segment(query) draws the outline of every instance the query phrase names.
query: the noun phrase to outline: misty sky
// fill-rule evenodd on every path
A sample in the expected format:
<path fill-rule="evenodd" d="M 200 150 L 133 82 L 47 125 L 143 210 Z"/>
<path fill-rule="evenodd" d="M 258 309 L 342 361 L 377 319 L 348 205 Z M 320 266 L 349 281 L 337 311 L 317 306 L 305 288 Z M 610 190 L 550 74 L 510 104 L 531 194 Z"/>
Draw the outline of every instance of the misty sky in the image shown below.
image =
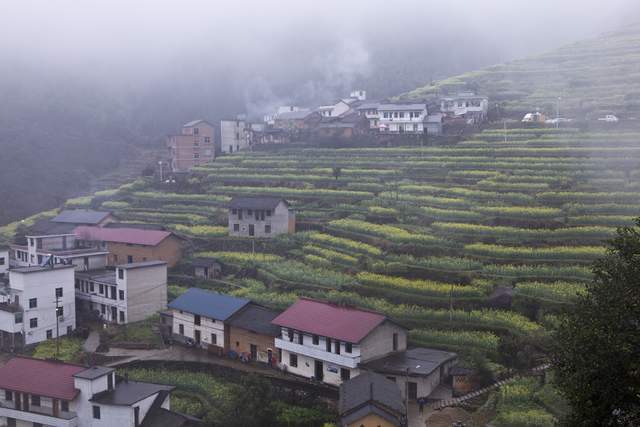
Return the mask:
<path fill-rule="evenodd" d="M 418 62 L 424 69 L 424 80 L 406 81 L 405 86 L 538 52 L 640 20 L 638 0 L 475 0 L 387 0 L 261 1 L 63 0 L 55 1 L 1 0 L 0 8 L 0 69 L 10 75 L 40 77 L 62 73 L 69 79 L 124 87 L 151 88 L 170 80 L 179 85 L 224 86 L 225 96 L 233 92 L 248 109 L 265 109 L 267 104 L 293 101 L 320 101 L 361 82 L 376 81 L 385 66 L 394 74 L 406 64 Z M 401 88 L 389 83 L 389 94 L 380 89 L 376 95 L 389 96 Z"/>

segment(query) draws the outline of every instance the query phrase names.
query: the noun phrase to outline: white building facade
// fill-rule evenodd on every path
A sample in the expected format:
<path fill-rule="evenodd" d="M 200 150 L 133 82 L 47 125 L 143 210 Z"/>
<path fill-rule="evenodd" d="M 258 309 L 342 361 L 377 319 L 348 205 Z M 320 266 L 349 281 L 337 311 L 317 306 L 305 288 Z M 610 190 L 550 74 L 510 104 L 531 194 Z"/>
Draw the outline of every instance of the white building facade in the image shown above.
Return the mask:
<path fill-rule="evenodd" d="M 378 106 L 379 122 L 379 128 L 380 132 L 395 134 L 420 134 L 424 133 L 424 121 L 428 114 L 426 104 L 382 104 Z"/>
<path fill-rule="evenodd" d="M 266 197 L 235 197 L 230 203 L 228 209 L 228 228 L 230 236 L 268 238 L 283 234 L 295 232 L 295 213 L 284 199 L 264 196 Z"/>
<path fill-rule="evenodd" d="M 244 120 L 239 119 L 235 120 L 223 120 L 220 122 L 221 136 L 221 152 L 229 154 L 248 148 L 251 144 L 251 139 L 252 133 L 250 125 Z"/>

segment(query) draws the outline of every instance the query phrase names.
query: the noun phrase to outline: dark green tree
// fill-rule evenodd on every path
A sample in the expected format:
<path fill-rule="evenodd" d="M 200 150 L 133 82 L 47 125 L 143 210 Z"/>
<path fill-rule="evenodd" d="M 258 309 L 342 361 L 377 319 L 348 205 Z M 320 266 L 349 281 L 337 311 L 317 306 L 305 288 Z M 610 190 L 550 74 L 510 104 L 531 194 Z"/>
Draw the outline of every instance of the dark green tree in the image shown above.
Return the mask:
<path fill-rule="evenodd" d="M 587 286 L 587 292 L 579 297 L 575 306 L 567 310 L 554 334 L 553 364 L 556 371 L 557 385 L 571 407 L 571 413 L 564 421 L 566 426 L 640 426 L 640 217 L 634 227 L 619 228 L 617 236 L 611 241 L 606 256 L 596 262 L 593 269 L 594 281 Z"/>
<path fill-rule="evenodd" d="M 235 427 L 261 427 L 272 426 L 276 424 L 276 412 L 273 403 L 274 400 L 271 385 L 267 380 L 255 374 L 250 374 L 242 377 L 240 381 L 222 400 L 217 407 L 212 413 L 213 419 L 206 420 L 216 426 Z"/>

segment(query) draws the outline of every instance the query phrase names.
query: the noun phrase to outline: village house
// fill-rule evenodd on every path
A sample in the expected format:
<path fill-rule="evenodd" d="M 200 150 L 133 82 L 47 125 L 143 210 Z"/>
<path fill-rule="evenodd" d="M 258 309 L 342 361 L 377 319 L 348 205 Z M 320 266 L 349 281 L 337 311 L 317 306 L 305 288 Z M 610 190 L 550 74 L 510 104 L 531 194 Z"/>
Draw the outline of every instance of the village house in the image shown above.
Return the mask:
<path fill-rule="evenodd" d="M 4 275 L 8 270 L 9 268 L 9 258 L 10 248 L 8 247 L 4 247 L 0 246 L 0 276 Z"/>
<path fill-rule="evenodd" d="M 349 97 L 358 101 L 365 101 L 367 98 L 366 90 L 365 90 L 357 89 L 359 90 L 354 90 L 350 92 L 350 96 Z"/>
<path fill-rule="evenodd" d="M 348 100 L 341 99 L 336 101 L 332 104 L 318 107 L 317 110 L 323 118 L 332 117 L 339 117 L 351 110 L 351 106 Z"/>
<path fill-rule="evenodd" d="M 424 119 L 424 130 L 428 136 L 441 136 L 443 133 L 443 121 L 444 115 L 441 113 L 436 113 L 430 114 Z"/>
<path fill-rule="evenodd" d="M 111 212 L 103 211 L 98 211 L 86 209 L 77 209 L 73 210 L 64 210 L 49 221 L 55 223 L 72 224 L 77 226 L 82 225 L 97 226 L 101 227 L 114 222 L 115 218 Z"/>
<path fill-rule="evenodd" d="M 293 134 L 298 134 L 314 129 L 320 122 L 322 118 L 319 112 L 307 110 L 297 110 L 299 111 L 286 112 L 276 115 L 273 126 L 274 129 L 281 129 Z"/>
<path fill-rule="evenodd" d="M 457 364 L 458 359 L 455 353 L 426 348 L 413 348 L 404 351 L 386 355 L 386 356 L 364 362 L 361 367 L 362 369 L 376 372 L 385 376 L 396 383 L 402 392 L 403 398 L 413 401 L 422 397 L 427 398 L 437 390 L 439 386 L 444 386 L 449 377 L 451 368 Z M 450 390 L 443 390 L 445 396 L 450 397 Z"/>
<path fill-rule="evenodd" d="M 247 148 L 252 145 L 252 132 L 250 124 L 243 118 L 239 117 L 234 120 L 223 120 L 220 122 L 221 136 L 221 152 L 230 154 Z"/>
<path fill-rule="evenodd" d="M 120 324 L 141 321 L 166 308 L 167 304 L 167 263 L 163 261 L 149 261 L 145 262 L 119 265 L 114 269 L 76 273 L 75 280 L 76 303 L 79 312 L 90 313 L 95 313 L 102 321 Z"/>
<path fill-rule="evenodd" d="M 79 247 L 74 230 L 77 226 L 72 223 L 58 223 L 46 220 L 42 220 L 35 223 L 25 237 L 26 245 L 14 244 L 10 246 L 10 265 L 16 267 L 37 266 L 46 264 L 51 261 L 55 264 L 65 264 L 74 265 L 77 270 L 87 270 L 105 267 L 105 257 L 107 253 L 103 248 L 88 247 Z"/>
<path fill-rule="evenodd" d="M 290 142 L 291 140 L 289 132 L 282 129 L 268 128 L 261 131 L 253 131 L 253 139 L 256 144 L 285 144 Z"/>
<path fill-rule="evenodd" d="M 174 172 L 187 172 L 192 168 L 211 161 L 215 159 L 214 132 L 214 126 L 203 120 L 195 120 L 183 125 L 181 134 L 168 136 L 167 141 L 167 147 L 169 151 L 171 170 Z"/>
<path fill-rule="evenodd" d="M 170 303 L 168 307 L 171 311 L 173 320 L 172 335 L 179 342 L 192 341 L 196 346 L 204 348 L 211 352 L 219 354 L 230 351 L 230 339 L 229 328 L 226 324 L 227 320 L 235 313 L 247 305 L 249 300 L 206 291 L 198 288 L 191 288 Z"/>
<path fill-rule="evenodd" d="M 298 301 L 273 320 L 274 324 L 281 327 L 281 334 L 275 341 L 283 369 L 294 374 L 331 384 L 337 385 L 359 374 L 361 363 L 405 350 L 407 343 L 406 329 L 381 314 L 357 308 L 342 306 L 301 297 Z"/>
<path fill-rule="evenodd" d="M 364 117 L 368 120 L 369 124 L 369 129 L 377 131 L 379 126 L 379 114 L 378 109 L 380 104 L 377 102 L 367 102 L 361 104 L 357 106 L 357 110 L 359 115 Z"/>
<path fill-rule="evenodd" d="M 428 114 L 426 104 L 382 104 L 378 106 L 379 120 L 379 131 L 390 134 L 420 134 L 424 133 L 424 120 Z"/>
<path fill-rule="evenodd" d="M 339 403 L 340 427 L 397 427 L 406 426 L 407 412 L 398 385 L 381 375 L 370 372 L 365 372 L 345 382 L 340 385 L 340 398 Z"/>
<path fill-rule="evenodd" d="M 198 425 L 200 420 L 170 410 L 170 394 L 175 387 L 130 380 L 116 376 L 115 369 L 97 366 L 91 367 L 49 360 L 34 359 L 20 356 L 10 359 L 4 366 L 0 367 L 0 425 L 21 427 L 26 426 L 83 427 L 139 427 L 188 427 Z"/>
<path fill-rule="evenodd" d="M 365 118 L 355 113 L 351 114 L 347 114 L 339 118 L 335 118 L 323 119 L 323 122 L 319 124 L 316 130 L 316 135 L 320 137 L 329 138 L 346 139 L 350 139 L 356 136 L 363 135 L 369 132 L 369 123 Z"/>
<path fill-rule="evenodd" d="M 474 94 L 473 92 L 461 92 L 455 95 L 441 98 L 440 103 L 441 112 L 450 116 L 464 118 L 468 124 L 474 124 L 483 122 L 487 119 L 488 107 L 489 103 L 487 97 Z"/>
<path fill-rule="evenodd" d="M 90 248 L 94 247 L 108 252 L 107 266 L 112 266 L 157 260 L 166 261 L 169 268 L 174 267 L 182 256 L 183 239 L 168 231 L 138 228 L 121 228 L 81 226 L 74 229 L 75 235 L 81 246 Z"/>
<path fill-rule="evenodd" d="M 228 227 L 230 236 L 241 237 L 260 237 L 264 238 L 276 236 L 280 234 L 291 233 L 295 233 L 295 213 L 290 207 L 287 201 L 281 198 L 268 196 L 252 197 L 234 197 L 228 205 Z"/>
<path fill-rule="evenodd" d="M 197 258 L 192 261 L 192 266 L 194 270 L 194 275 L 196 278 L 207 279 L 215 279 L 221 277 L 222 267 L 220 263 L 213 259 L 207 258 Z"/>
<path fill-rule="evenodd" d="M 230 350 L 248 359 L 274 365 L 278 363 L 276 355 L 275 339 L 280 333 L 280 328 L 270 322 L 277 317 L 278 313 L 265 307 L 253 303 L 249 303 L 234 314 L 228 319 Z"/>
<path fill-rule="evenodd" d="M 29 346 L 53 338 L 70 334 L 76 327 L 76 321 L 74 283 L 74 269 L 72 265 L 52 265 L 10 268 L 9 273 L 9 286 L 0 290 L 0 348 L 7 350 L 19 349 L 25 346 Z"/>

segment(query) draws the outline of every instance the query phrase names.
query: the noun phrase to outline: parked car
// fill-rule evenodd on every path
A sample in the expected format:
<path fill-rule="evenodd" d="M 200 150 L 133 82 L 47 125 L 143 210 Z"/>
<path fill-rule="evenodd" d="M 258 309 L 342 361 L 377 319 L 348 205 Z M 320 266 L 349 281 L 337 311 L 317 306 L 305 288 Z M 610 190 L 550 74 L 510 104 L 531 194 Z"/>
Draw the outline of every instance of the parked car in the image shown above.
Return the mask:
<path fill-rule="evenodd" d="M 536 113 L 529 113 L 525 114 L 525 115 L 521 121 L 527 123 L 544 123 L 546 119 L 545 115 L 544 114 L 539 112 L 534 112 Z"/>
<path fill-rule="evenodd" d="M 550 124 L 556 124 L 572 122 L 572 119 L 564 118 L 555 118 L 553 119 L 549 119 L 545 121 L 545 123 Z"/>
<path fill-rule="evenodd" d="M 609 114 L 604 117 L 598 118 L 599 121 L 612 122 L 610 123 L 616 122 L 620 121 L 619 120 L 616 116 L 612 114 Z"/>

